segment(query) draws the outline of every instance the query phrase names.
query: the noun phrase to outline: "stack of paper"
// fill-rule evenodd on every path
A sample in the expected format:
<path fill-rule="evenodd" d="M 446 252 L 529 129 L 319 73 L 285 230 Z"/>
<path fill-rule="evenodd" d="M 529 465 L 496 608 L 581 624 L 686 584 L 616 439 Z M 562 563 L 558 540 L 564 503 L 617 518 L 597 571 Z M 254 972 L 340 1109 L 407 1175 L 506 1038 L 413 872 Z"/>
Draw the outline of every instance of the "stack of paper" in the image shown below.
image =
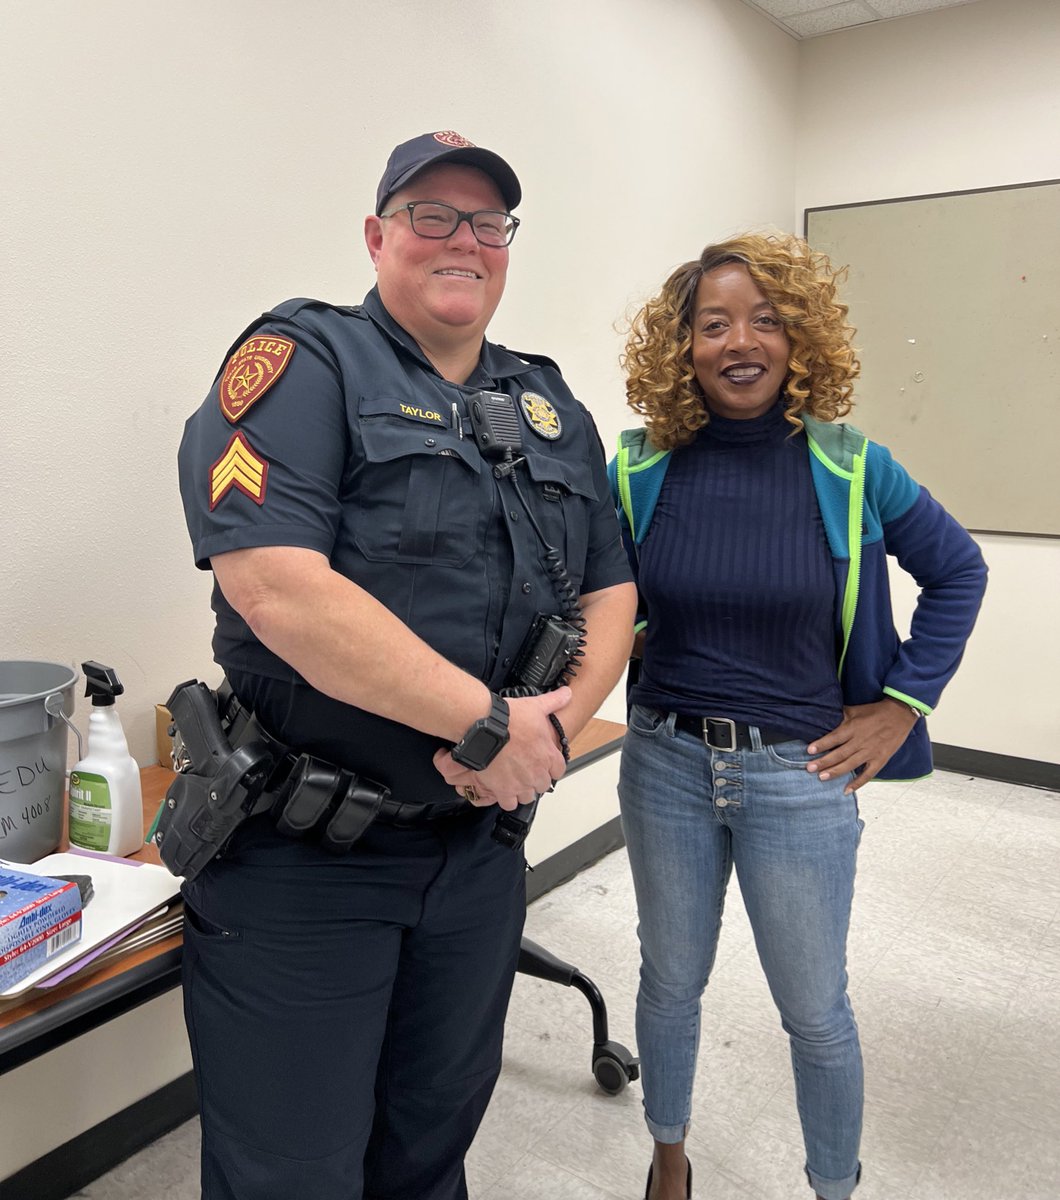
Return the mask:
<path fill-rule="evenodd" d="M 0 1004 L 27 998 L 33 988 L 51 988 L 82 971 L 92 970 L 116 957 L 164 939 L 182 928 L 182 908 L 178 902 L 180 881 L 161 866 L 90 851 L 74 850 L 47 856 L 30 865 L 0 860 L 1 865 L 25 872 L 54 877 L 91 875 L 95 893 L 82 912 L 83 930 L 81 940 L 57 954 L 12 987 L 0 993 Z"/>

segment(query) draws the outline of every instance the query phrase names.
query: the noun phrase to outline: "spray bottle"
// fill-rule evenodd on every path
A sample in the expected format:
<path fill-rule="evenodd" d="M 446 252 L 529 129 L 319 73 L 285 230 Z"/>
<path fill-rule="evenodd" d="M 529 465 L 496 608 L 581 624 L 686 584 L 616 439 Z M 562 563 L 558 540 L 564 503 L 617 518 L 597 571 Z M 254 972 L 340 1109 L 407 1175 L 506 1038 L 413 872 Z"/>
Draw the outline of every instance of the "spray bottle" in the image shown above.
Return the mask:
<path fill-rule="evenodd" d="M 89 719 L 88 752 L 71 771 L 69 790 L 69 840 L 72 846 L 127 857 L 140 848 L 143 842 L 143 809 L 139 767 L 129 752 L 127 742 L 114 703 L 124 690 L 114 670 L 93 661 L 82 663 L 86 681 L 86 696 L 92 699 L 92 710 Z"/>

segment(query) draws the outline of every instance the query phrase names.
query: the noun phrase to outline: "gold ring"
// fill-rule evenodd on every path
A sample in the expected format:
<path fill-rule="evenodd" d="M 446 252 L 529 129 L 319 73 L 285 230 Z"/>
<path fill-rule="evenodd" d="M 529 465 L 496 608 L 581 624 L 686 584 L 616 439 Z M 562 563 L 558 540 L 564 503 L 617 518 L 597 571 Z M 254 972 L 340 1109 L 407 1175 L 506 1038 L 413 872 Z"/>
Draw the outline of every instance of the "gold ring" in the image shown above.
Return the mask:
<path fill-rule="evenodd" d="M 479 795 L 475 787 L 471 785 L 465 785 L 462 790 L 465 800 L 473 804 L 479 800 Z"/>

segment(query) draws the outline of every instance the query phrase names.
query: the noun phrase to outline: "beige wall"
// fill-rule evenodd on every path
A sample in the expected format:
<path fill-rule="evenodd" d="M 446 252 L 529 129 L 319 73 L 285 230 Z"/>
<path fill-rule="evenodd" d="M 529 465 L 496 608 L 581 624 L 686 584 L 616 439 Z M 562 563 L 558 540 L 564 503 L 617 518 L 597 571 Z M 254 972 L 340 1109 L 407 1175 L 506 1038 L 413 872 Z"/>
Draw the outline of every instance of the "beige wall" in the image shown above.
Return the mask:
<path fill-rule="evenodd" d="M 801 43 L 796 179 L 796 219 L 809 207 L 1060 178 L 1060 6 L 1052 0 L 986 0 L 919 17 L 860 28 Z M 1060 762 L 1060 635 L 1057 630 L 1057 598 L 1060 594 L 1060 541 L 984 534 L 979 538 L 992 573 L 985 604 L 963 664 L 931 721 L 932 737 L 939 742 L 1054 763 Z M 915 588 L 896 571 L 896 605 L 903 617 L 910 611 Z M 998 354 L 1015 353 L 1013 346 L 997 345 Z"/>
<path fill-rule="evenodd" d="M 210 675 L 208 581 L 192 568 L 176 491 L 174 453 L 184 418 L 203 395 L 229 343 L 255 313 L 291 294 L 355 301 L 372 282 L 358 228 L 391 145 L 427 128 L 453 127 L 511 157 L 528 194 L 505 301 L 493 331 L 502 342 L 553 354 L 596 415 L 608 446 L 625 421 L 613 322 L 705 241 L 751 225 L 801 226 L 802 207 L 1060 176 L 1057 62 L 1060 22 L 1051 0 L 994 0 L 798 44 L 735 0 L 538 0 L 512 8 L 479 0 L 436 8 L 415 3 L 255 2 L 5 3 L 5 70 L 0 78 L 1 150 L 7 180 L 0 223 L 0 413 L 0 502 L 4 559 L 0 598 L 0 658 L 99 659 L 115 664 L 129 688 L 123 710 L 137 757 L 153 758 L 153 705 L 181 678 Z M 994 573 L 989 602 L 963 668 L 932 725 L 936 738 L 953 744 L 1057 761 L 1056 720 L 1058 543 L 991 538 L 984 545 Z M 0 1178 L 187 1069 L 178 999 L 156 1000 L 144 1028 L 137 1014 L 19 1071 L 19 1086 L 54 1100 L 56 1077 L 94 1078 L 92 1112 L 59 1112 L 52 1140 L 13 1131 L 0 1145 Z M 556 830 L 562 805 L 546 804 L 534 849 L 544 857 L 587 829 Z M 614 809 L 593 780 L 593 821 L 603 823 Z M 153 1063 L 151 1079 L 127 1072 L 141 1054 Z M 164 1030 L 168 1056 L 147 1055 Z"/>
<path fill-rule="evenodd" d="M 582 0 L 538 0 L 515 9 L 477 0 L 455 7 L 314 0 L 295 10 L 274 0 L 193 1 L 180 8 L 131 0 L 5 4 L 5 69 L 0 78 L 0 151 L 10 185 L 0 197 L 0 412 L 0 525 L 5 539 L 0 595 L 0 658 L 99 659 L 114 664 L 128 687 L 122 710 L 135 756 L 153 758 L 153 704 L 192 674 L 211 679 L 209 579 L 192 568 L 176 487 L 174 456 L 184 418 L 205 392 L 230 342 L 254 314 L 292 294 L 355 302 L 373 281 L 359 230 L 388 150 L 398 140 L 430 127 L 454 127 L 510 156 L 525 183 L 524 219 L 494 336 L 512 346 L 551 353 L 596 415 L 607 448 L 626 421 L 614 324 L 674 266 L 708 240 L 751 225 L 800 226 L 803 207 L 1060 176 L 1059 8 L 1049 0 L 992 0 L 798 43 L 735 0 Z M 936 739 L 960 745 L 1058 761 L 1056 679 L 1060 644 L 1048 617 L 1060 570 L 1058 543 L 984 538 L 994 580 L 967 662 L 932 724 Z M 617 694 L 603 712 L 621 720 Z"/>
<path fill-rule="evenodd" d="M 0 1181 L 125 1109 L 146 1098 L 191 1070 L 191 1054 L 183 1024 L 181 992 L 173 989 L 3 1076 L 1 1085 L 5 1099 L 4 1118 L 0 1125 Z M 189 1164 L 189 1177 L 196 1168 Z"/>
<path fill-rule="evenodd" d="M 31 5 L 2 0 L 5 68 L 0 77 L 0 156 L 9 185 L 0 191 L 0 392 L 0 507 L 4 555 L 0 599 L 0 658 L 97 659 L 114 665 L 128 688 L 121 709 L 134 754 L 145 764 L 154 758 L 154 704 L 190 675 L 214 680 L 207 578 L 193 568 L 177 492 L 175 454 L 184 420 L 205 394 L 226 350 L 250 319 L 279 300 L 299 294 L 355 303 L 373 283 L 360 229 L 391 146 L 427 129 L 452 128 L 506 155 L 518 170 L 526 195 L 505 298 L 492 333 L 509 346 L 550 354 L 596 415 L 608 449 L 626 421 L 614 322 L 715 232 L 789 220 L 792 206 L 797 45 L 738 1 L 540 0 L 517 6 L 474 0 L 458 5 L 352 0 L 191 0 L 179 6 L 141 0 L 39 0 Z M 18 1071 L 21 1094 L 46 1096 L 54 1119 L 42 1128 L 33 1105 L 0 1142 L 0 1179 L 178 1075 L 189 1065 L 178 995 L 155 1000 L 146 1029 L 139 1010 Z M 537 862 L 611 818 L 616 810 L 613 760 L 571 780 L 566 796 L 547 797 L 530 851 Z M 73 1094 L 55 1108 L 55 1078 L 93 1078 L 91 1110 Z"/>
<path fill-rule="evenodd" d="M 0 596 L 0 659 L 100 660 L 116 667 L 127 688 L 121 710 L 134 754 L 144 764 L 154 757 L 153 707 L 183 678 L 217 678 L 210 651 L 209 578 L 193 568 L 176 486 L 175 453 L 184 420 L 207 391 L 226 350 L 251 318 L 287 296 L 312 295 L 342 303 L 359 301 L 373 280 L 360 228 L 391 146 L 426 129 L 453 128 L 511 158 L 526 194 L 505 299 L 492 329 L 497 341 L 553 356 L 596 415 L 608 449 L 626 421 L 614 321 L 711 234 L 751 222 L 786 224 L 792 208 L 797 43 L 737 1 L 539 0 L 516 6 L 473 0 L 458 5 L 354 0 L 193 0 L 178 6 L 150 0 L 41 0 L 25 5 L 5 0 L 0 106 L 5 187 L 0 200 L 0 391 L 0 504 L 4 557 Z"/>

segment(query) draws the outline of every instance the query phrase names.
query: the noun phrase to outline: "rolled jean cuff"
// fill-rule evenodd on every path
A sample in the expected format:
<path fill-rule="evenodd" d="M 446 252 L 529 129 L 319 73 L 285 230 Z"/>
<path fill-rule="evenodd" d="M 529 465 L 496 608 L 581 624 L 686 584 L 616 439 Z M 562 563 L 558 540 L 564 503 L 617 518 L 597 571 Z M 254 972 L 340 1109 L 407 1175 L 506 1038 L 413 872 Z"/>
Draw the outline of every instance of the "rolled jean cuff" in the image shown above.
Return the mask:
<path fill-rule="evenodd" d="M 653 1121 L 649 1115 L 645 1114 L 646 1125 L 654 1140 L 667 1145 L 679 1143 L 685 1139 L 690 1124 L 663 1126 Z"/>
<path fill-rule="evenodd" d="M 807 1166 L 805 1170 L 809 1182 L 821 1200 L 847 1200 L 861 1179 L 861 1166 L 860 1162 L 855 1172 L 843 1180 L 829 1180 L 817 1175 Z"/>

